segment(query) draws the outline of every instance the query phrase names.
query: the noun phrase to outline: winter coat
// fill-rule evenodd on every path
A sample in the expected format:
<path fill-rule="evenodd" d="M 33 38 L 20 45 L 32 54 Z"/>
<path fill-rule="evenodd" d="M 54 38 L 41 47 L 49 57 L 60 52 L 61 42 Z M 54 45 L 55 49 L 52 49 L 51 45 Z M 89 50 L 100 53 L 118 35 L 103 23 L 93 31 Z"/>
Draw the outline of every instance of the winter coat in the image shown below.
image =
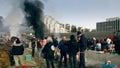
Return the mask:
<path fill-rule="evenodd" d="M 14 44 L 12 48 L 12 54 L 15 55 L 23 55 L 24 51 L 24 46 L 21 44 Z"/>
<path fill-rule="evenodd" d="M 81 52 L 85 51 L 87 47 L 87 40 L 85 36 L 83 34 L 80 38 L 79 43 L 79 47 Z"/>
<path fill-rule="evenodd" d="M 54 50 L 53 50 L 50 48 L 54 45 L 52 44 L 54 43 L 50 42 L 46 44 L 43 49 L 42 52 L 44 54 L 44 58 L 47 59 L 54 59 Z"/>
<path fill-rule="evenodd" d="M 58 47 L 61 51 L 66 52 L 68 52 L 68 46 L 66 45 L 68 45 L 67 41 L 65 41 L 61 40 L 58 45 Z"/>
<path fill-rule="evenodd" d="M 79 50 L 78 44 L 76 40 L 71 40 L 69 41 L 68 42 L 68 53 L 71 57 L 72 56 L 76 55 Z"/>

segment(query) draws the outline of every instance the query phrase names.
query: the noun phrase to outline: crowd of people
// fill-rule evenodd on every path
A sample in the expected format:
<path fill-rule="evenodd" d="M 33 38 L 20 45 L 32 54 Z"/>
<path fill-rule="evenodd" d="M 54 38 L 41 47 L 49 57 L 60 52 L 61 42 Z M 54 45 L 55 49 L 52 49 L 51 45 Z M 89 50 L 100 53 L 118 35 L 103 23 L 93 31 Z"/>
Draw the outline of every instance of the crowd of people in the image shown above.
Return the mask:
<path fill-rule="evenodd" d="M 32 37 L 34 38 L 30 39 L 31 43 L 31 47 L 32 51 L 31 55 L 34 59 L 35 54 L 35 50 L 37 47 L 37 56 L 38 58 L 42 57 L 46 60 L 46 64 L 47 68 L 51 68 L 49 67 L 55 68 L 54 61 L 58 61 L 59 62 L 58 67 L 62 68 L 63 64 L 66 67 L 70 66 L 70 68 L 86 68 L 85 59 L 85 51 L 91 49 L 91 50 L 102 51 L 106 50 L 111 53 L 115 52 L 119 53 L 119 48 L 115 46 L 119 45 L 117 41 L 118 40 L 114 40 L 114 41 L 109 38 L 101 39 L 99 40 L 94 37 L 92 39 L 88 38 L 88 40 L 83 33 L 79 31 L 78 31 L 76 35 L 70 35 L 70 36 L 68 39 L 66 36 L 62 36 L 60 41 L 59 42 L 57 38 L 54 38 L 54 36 L 48 36 L 43 39 L 39 38 Z M 7 51 L 9 55 L 11 65 L 16 66 L 20 66 L 24 65 L 24 62 L 21 60 L 24 60 L 24 57 L 23 57 L 25 46 L 24 47 L 20 39 L 16 37 L 13 39 L 9 40 L 9 39 L 7 36 L 5 39 L 5 46 L 4 44 L 3 49 Z M 79 59 L 77 59 L 77 55 L 79 54 Z"/>
<path fill-rule="evenodd" d="M 59 58 L 58 62 L 59 60 L 59 67 L 62 67 L 63 66 L 63 62 L 64 62 L 64 66 L 66 67 L 70 66 L 70 68 L 85 68 L 85 51 L 91 49 L 91 50 L 100 51 L 106 51 L 110 53 L 119 53 L 118 44 L 116 40 L 112 40 L 112 39 L 108 37 L 109 38 L 101 39 L 99 40 L 94 37 L 91 39 L 85 37 L 84 34 L 78 31 L 77 34 L 78 35 L 70 35 L 70 37 L 68 38 L 65 36 L 64 35 L 58 43 L 57 38 L 54 38 L 49 36 L 47 37 L 43 40 L 43 44 L 41 52 L 42 53 L 44 54 L 44 59 L 45 57 L 46 61 L 47 68 L 50 68 L 50 63 L 52 67 L 53 68 L 55 68 L 54 64 L 54 60 L 56 57 L 55 58 L 56 51 L 59 51 L 60 54 L 58 60 Z M 77 56 L 79 52 L 80 54 L 79 53 L 79 58 L 77 61 L 76 54 Z M 69 66 L 68 63 L 68 58 L 69 60 Z"/>
<path fill-rule="evenodd" d="M 47 68 L 51 68 L 49 67 L 55 68 L 54 63 L 54 61 L 58 61 L 59 63 L 59 67 L 63 66 L 63 59 L 64 61 L 64 66 L 66 67 L 70 66 L 70 68 L 76 68 L 77 66 L 77 61 L 76 56 L 79 51 L 80 51 L 80 58 L 79 58 L 81 62 L 80 62 L 79 66 L 81 66 L 78 68 L 85 68 L 85 55 L 84 53 L 86 49 L 87 44 L 87 40 L 84 35 L 80 32 L 77 32 L 77 38 L 75 35 L 71 35 L 68 39 L 66 36 L 63 36 L 61 40 L 59 42 L 56 37 L 55 39 L 53 36 L 48 36 L 43 39 L 33 37 L 30 41 L 31 41 L 31 48 L 32 52 L 31 55 L 34 59 L 34 56 L 36 56 L 35 50 L 37 47 L 37 57 L 44 57 L 45 61 L 46 59 L 46 64 Z M 14 66 L 23 66 L 24 64 L 23 60 L 25 60 L 23 55 L 24 53 L 25 46 L 23 44 L 21 40 L 17 37 L 16 37 L 9 39 L 9 37 L 6 37 L 5 40 L 5 46 L 4 44 L 3 49 L 7 51 L 9 55 L 11 65 Z M 68 57 L 69 59 L 69 66 L 68 63 Z M 58 52 L 60 53 L 58 56 Z"/>
<path fill-rule="evenodd" d="M 120 44 L 118 39 L 112 39 L 108 37 L 103 39 L 97 39 L 94 37 L 90 39 L 89 37 L 87 40 L 87 49 L 90 50 L 88 49 L 98 51 L 104 51 L 105 50 L 109 53 L 116 53 L 120 54 Z"/>
<path fill-rule="evenodd" d="M 58 67 L 62 68 L 63 66 L 64 65 L 66 67 L 70 66 L 70 68 L 78 68 L 76 67 L 81 68 L 85 68 L 85 51 L 87 47 L 87 39 L 81 32 L 77 32 L 77 37 L 74 35 L 70 35 L 70 37 L 68 38 L 65 36 L 62 37 L 62 38 L 58 43 L 57 38 L 55 38 L 48 36 L 46 40 L 46 43 L 43 47 L 42 52 L 44 55 L 44 57 L 46 61 L 47 68 L 50 68 L 50 64 L 52 68 L 55 68 L 54 64 L 55 56 L 56 51 L 59 51 L 60 53 L 58 60 L 59 64 Z M 80 55 L 80 59 L 79 57 L 80 63 L 76 63 L 78 62 L 76 56 L 78 53 L 79 51 Z M 68 60 L 69 58 L 69 62 L 68 64 Z M 64 64 L 63 63 L 64 61 Z"/>

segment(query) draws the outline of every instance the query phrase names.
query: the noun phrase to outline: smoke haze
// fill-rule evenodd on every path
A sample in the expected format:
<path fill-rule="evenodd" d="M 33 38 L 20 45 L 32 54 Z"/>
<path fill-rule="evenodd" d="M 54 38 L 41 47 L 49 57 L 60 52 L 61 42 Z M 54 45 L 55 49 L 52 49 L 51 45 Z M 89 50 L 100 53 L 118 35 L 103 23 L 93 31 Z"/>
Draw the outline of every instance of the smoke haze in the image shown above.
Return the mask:
<path fill-rule="evenodd" d="M 6 18 L 4 20 L 4 26 L 8 27 L 9 29 L 10 35 L 13 36 L 18 36 L 16 35 L 21 34 L 19 33 L 21 25 L 23 22 L 24 18 L 24 14 L 22 12 L 21 7 L 22 9 L 23 0 L 11 0 L 12 9 L 11 10 L 8 14 Z"/>
<path fill-rule="evenodd" d="M 11 10 L 5 18 L 3 23 L 5 27 L 7 27 L 9 31 L 11 36 L 17 36 L 21 34 L 21 32 L 20 34 L 21 30 L 24 30 L 23 26 L 20 25 L 22 24 L 26 24 L 24 23 L 28 24 L 24 27 L 32 27 L 32 29 L 33 29 L 35 33 L 34 33 L 37 38 L 43 38 L 44 36 L 44 25 L 42 17 L 43 16 L 43 12 L 42 9 L 43 11 L 43 6 L 42 2 L 41 2 L 38 0 L 10 0 L 10 1 L 8 0 L 8 1 L 11 5 Z"/>

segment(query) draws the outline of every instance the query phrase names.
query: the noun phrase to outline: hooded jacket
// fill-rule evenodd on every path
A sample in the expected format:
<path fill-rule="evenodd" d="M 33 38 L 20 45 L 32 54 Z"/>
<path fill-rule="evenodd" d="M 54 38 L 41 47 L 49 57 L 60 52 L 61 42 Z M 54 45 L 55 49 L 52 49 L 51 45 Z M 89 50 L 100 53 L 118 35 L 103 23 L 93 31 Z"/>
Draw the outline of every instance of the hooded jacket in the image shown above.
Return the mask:
<path fill-rule="evenodd" d="M 15 55 L 23 55 L 24 51 L 24 46 L 21 44 L 14 44 L 12 48 L 12 54 Z"/>

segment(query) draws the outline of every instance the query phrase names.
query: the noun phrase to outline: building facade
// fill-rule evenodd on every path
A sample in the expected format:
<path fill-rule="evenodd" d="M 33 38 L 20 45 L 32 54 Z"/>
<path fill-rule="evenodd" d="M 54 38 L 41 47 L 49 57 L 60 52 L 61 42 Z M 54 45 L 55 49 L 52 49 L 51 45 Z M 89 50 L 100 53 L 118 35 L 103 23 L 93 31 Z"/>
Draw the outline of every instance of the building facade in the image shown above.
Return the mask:
<path fill-rule="evenodd" d="M 49 16 L 44 16 L 44 23 L 46 27 L 50 33 L 67 33 L 67 31 L 64 27 L 64 24 L 62 24 L 55 20 L 53 17 Z"/>
<path fill-rule="evenodd" d="M 96 23 L 96 28 L 98 32 L 114 32 L 120 30 L 120 18 L 118 17 L 114 17 L 116 18 L 109 18 L 105 20 L 107 21 L 101 22 Z"/>

